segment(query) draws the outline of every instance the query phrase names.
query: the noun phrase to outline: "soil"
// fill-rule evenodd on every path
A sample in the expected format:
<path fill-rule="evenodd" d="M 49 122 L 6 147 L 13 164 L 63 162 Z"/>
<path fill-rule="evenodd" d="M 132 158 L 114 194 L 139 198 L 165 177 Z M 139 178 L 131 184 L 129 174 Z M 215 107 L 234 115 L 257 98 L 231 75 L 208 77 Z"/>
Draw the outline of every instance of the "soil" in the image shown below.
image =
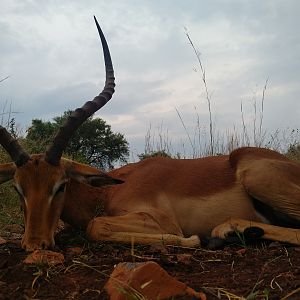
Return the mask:
<path fill-rule="evenodd" d="M 203 248 L 184 248 L 172 246 L 135 246 L 115 244 L 106 242 L 90 243 L 83 234 L 72 230 L 60 232 L 56 238 L 56 246 L 55 251 L 62 253 L 65 257 L 65 263 L 53 266 L 39 264 L 27 265 L 22 262 L 28 254 L 20 248 L 20 236 L 13 235 L 6 244 L 0 245 L 0 299 L 108 299 L 104 286 L 115 265 L 121 262 L 156 261 L 171 275 L 198 291 L 202 291 L 207 295 L 207 299 L 300 299 L 300 247 L 267 242 L 262 242 L 246 246 L 237 244 L 229 245 L 220 250 L 213 251 Z"/>

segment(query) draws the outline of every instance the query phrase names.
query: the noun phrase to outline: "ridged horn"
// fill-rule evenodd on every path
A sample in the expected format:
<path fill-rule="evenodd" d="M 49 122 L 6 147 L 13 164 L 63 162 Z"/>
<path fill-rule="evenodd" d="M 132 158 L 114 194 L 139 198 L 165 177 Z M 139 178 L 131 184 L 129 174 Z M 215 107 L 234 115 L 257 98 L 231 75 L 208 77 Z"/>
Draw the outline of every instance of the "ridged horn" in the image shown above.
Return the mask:
<path fill-rule="evenodd" d="M 85 122 L 89 117 L 106 104 L 111 98 L 114 92 L 115 84 L 114 72 L 110 54 L 108 46 L 106 40 L 97 20 L 94 15 L 94 18 L 98 31 L 102 44 L 103 51 L 104 57 L 106 74 L 106 78 L 105 85 L 101 93 L 97 96 L 91 101 L 86 102 L 81 108 L 78 108 L 74 111 L 71 114 L 63 125 L 59 129 L 54 138 L 52 145 L 46 150 L 45 160 L 49 163 L 53 165 L 58 165 L 61 158 L 62 154 L 66 147 L 70 139 L 73 134 L 81 124 Z"/>
<path fill-rule="evenodd" d="M 25 164 L 30 158 L 30 156 L 25 152 L 16 139 L 11 136 L 11 135 L 4 127 L 0 126 L 0 142 L 3 147 L 8 153 L 11 157 L 12 159 L 15 163 L 17 167 L 19 167 Z"/>

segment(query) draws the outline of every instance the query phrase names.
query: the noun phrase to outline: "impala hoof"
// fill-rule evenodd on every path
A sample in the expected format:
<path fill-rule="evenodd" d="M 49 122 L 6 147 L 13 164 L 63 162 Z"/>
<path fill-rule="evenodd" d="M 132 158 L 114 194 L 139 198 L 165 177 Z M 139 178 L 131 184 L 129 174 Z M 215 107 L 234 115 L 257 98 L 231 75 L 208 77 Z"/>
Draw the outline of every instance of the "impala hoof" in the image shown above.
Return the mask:
<path fill-rule="evenodd" d="M 263 237 L 265 232 L 264 231 L 262 228 L 254 226 L 250 227 L 245 228 L 244 233 L 245 238 L 251 240 L 255 240 Z"/>
<path fill-rule="evenodd" d="M 227 223 L 224 223 L 215 227 L 212 231 L 211 236 L 213 238 L 226 239 L 227 236 L 231 233 L 237 230 L 230 223 L 226 222 Z"/>
<path fill-rule="evenodd" d="M 55 244 L 54 241 L 50 241 L 45 239 L 31 239 L 29 240 L 23 240 L 21 244 L 22 248 L 28 252 L 31 252 L 35 250 L 43 250 L 53 248 Z"/>

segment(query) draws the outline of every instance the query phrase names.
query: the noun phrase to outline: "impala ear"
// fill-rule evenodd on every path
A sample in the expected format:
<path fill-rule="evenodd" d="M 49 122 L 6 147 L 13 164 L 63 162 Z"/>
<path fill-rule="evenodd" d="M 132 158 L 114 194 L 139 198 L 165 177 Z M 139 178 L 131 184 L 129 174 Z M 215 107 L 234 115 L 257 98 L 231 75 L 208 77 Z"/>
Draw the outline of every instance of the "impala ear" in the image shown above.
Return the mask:
<path fill-rule="evenodd" d="M 4 164 L 1 164 L 0 167 L 0 184 L 1 184 L 12 179 L 13 179 L 16 168 L 15 164 L 13 163 L 8 163 Z"/>
<path fill-rule="evenodd" d="M 62 160 L 65 166 L 65 170 L 66 174 L 68 177 L 83 183 L 85 183 L 95 187 L 101 187 L 107 185 L 111 185 L 120 184 L 124 182 L 124 181 L 114 178 L 99 170 L 90 166 L 74 162 L 69 160 L 64 159 Z"/>
<path fill-rule="evenodd" d="M 122 180 L 111 177 L 108 175 L 104 173 L 103 174 L 95 175 L 89 175 L 85 176 L 86 183 L 90 184 L 92 186 L 96 187 L 100 187 L 106 185 L 112 185 L 121 184 L 125 182 Z"/>
<path fill-rule="evenodd" d="M 111 185 L 120 184 L 124 183 L 124 181 L 117 179 L 113 178 L 106 174 L 101 172 L 100 174 L 88 174 L 80 172 L 69 172 L 67 173 L 68 177 L 83 183 L 88 184 L 95 187 L 101 187 L 107 185 Z"/>

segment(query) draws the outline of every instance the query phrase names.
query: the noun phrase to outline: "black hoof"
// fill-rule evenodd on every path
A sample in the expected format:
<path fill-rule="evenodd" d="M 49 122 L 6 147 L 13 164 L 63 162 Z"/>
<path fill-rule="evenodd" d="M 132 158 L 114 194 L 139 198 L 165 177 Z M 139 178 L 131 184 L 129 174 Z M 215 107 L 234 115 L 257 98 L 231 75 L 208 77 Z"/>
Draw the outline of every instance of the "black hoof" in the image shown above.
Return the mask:
<path fill-rule="evenodd" d="M 263 229 L 259 227 L 253 226 L 254 227 L 249 227 L 244 230 L 244 235 L 245 239 L 253 240 L 261 238 L 264 234 L 264 230 Z"/>

